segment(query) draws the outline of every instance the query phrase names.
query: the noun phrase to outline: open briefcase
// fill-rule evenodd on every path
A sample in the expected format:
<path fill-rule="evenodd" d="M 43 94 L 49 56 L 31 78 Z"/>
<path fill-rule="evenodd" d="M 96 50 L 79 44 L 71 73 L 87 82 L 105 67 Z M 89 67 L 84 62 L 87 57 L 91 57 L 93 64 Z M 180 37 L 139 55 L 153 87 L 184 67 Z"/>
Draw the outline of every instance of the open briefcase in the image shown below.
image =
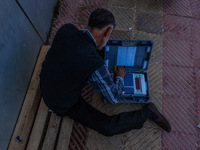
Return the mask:
<path fill-rule="evenodd" d="M 149 103 L 150 101 L 149 85 L 148 80 L 148 75 L 146 71 L 148 68 L 148 66 L 150 58 L 153 45 L 153 41 L 149 40 L 109 40 L 105 48 L 103 56 L 105 60 L 105 63 L 111 71 L 114 71 L 114 65 L 116 66 L 120 66 L 124 67 L 127 73 L 126 74 L 124 80 L 124 90 L 123 94 L 119 103 Z"/>

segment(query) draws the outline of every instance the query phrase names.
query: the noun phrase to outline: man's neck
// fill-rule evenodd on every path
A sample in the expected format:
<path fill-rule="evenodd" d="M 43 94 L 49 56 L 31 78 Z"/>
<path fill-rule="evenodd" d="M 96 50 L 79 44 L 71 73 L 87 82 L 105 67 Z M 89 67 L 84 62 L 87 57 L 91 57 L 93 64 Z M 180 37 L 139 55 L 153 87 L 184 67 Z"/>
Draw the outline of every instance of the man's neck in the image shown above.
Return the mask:
<path fill-rule="evenodd" d="M 86 32 L 88 32 L 89 36 L 94 40 L 95 44 L 97 44 L 96 41 L 96 40 L 90 31 L 87 29 Z"/>
<path fill-rule="evenodd" d="M 94 38 L 96 42 L 97 46 L 100 42 L 101 40 L 100 34 L 101 35 L 97 29 L 93 29 L 93 30 L 90 28 L 88 28 L 88 29 Z"/>

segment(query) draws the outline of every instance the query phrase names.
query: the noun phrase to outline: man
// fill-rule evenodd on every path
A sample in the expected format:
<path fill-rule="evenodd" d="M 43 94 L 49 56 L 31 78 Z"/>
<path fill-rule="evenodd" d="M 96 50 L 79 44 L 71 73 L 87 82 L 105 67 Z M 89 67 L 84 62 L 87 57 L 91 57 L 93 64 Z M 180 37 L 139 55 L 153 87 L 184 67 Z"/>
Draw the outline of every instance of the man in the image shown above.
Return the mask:
<path fill-rule="evenodd" d="M 157 110 L 156 106 L 152 103 L 145 105 L 143 109 L 135 111 L 122 113 L 118 115 L 109 116 L 97 110 L 88 104 L 81 96 L 81 91 L 87 81 L 90 84 L 96 89 L 101 92 L 108 102 L 113 104 L 117 103 L 123 91 L 123 79 L 126 73 L 125 69 L 121 67 L 115 68 L 114 72 L 115 76 L 114 83 L 113 81 L 103 59 L 98 54 L 96 50 L 97 49 L 101 50 L 107 43 L 115 26 L 115 20 L 113 14 L 109 11 L 105 9 L 98 9 L 92 12 L 90 16 L 87 30 L 83 31 L 78 30 L 73 24 L 65 24 L 57 33 L 50 49 L 43 64 L 40 77 L 41 79 L 41 89 L 44 100 L 47 106 L 60 116 L 68 116 L 87 127 L 93 129 L 106 136 L 110 136 L 123 133 L 133 129 L 140 129 L 146 120 L 150 119 L 154 121 L 162 128 L 168 132 L 170 132 L 171 128 L 169 123 L 161 113 Z"/>

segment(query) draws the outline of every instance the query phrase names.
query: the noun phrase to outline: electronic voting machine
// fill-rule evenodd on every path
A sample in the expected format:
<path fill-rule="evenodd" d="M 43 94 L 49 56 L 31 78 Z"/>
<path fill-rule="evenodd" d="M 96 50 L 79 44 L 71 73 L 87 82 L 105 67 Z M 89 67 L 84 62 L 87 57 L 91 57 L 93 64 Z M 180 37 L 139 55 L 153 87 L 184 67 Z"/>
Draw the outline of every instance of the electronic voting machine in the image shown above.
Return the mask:
<path fill-rule="evenodd" d="M 104 53 L 105 64 L 107 65 L 109 69 L 113 71 L 114 69 L 114 65 L 124 67 L 127 73 L 126 74 L 124 80 L 124 91 L 120 101 L 120 103 L 149 103 L 150 101 L 150 97 L 148 80 L 148 76 L 146 71 L 148 67 L 149 62 L 153 44 L 153 41 L 149 40 L 109 40 L 105 48 Z"/>

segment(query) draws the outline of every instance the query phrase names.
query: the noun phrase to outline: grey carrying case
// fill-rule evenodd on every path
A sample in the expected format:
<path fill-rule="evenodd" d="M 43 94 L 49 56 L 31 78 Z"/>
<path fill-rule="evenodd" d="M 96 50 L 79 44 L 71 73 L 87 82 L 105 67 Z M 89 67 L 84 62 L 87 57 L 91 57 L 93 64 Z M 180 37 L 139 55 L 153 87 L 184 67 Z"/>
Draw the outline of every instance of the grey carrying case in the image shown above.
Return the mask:
<path fill-rule="evenodd" d="M 120 66 L 124 67 L 127 73 L 124 79 L 124 93 L 121 98 L 119 102 L 120 103 L 149 103 L 150 101 L 149 85 L 148 80 L 148 75 L 146 71 L 148 68 L 148 66 L 150 58 L 153 45 L 153 41 L 149 40 L 109 40 L 103 52 L 104 52 L 103 56 L 105 60 L 105 63 L 111 71 L 114 71 L 114 65 L 116 66 Z"/>

